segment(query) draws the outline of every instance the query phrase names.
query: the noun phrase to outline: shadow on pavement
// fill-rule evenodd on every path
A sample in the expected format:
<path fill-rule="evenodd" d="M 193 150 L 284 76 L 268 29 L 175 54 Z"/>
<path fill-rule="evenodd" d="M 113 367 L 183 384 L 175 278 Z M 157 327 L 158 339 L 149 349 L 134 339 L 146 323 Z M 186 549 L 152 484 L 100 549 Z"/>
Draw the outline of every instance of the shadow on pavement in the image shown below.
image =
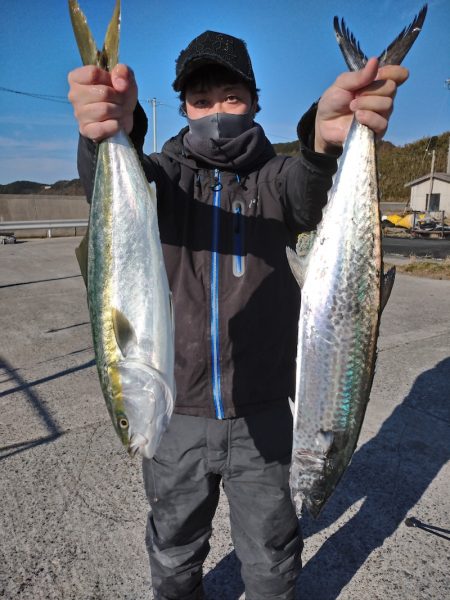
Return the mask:
<path fill-rule="evenodd" d="M 61 331 L 78 327 L 91 324 L 88 320 L 84 322 L 78 323 L 63 327 L 50 329 L 44 332 L 45 333 L 55 333 Z"/>
<path fill-rule="evenodd" d="M 21 391 L 25 393 L 27 399 L 41 422 L 46 428 L 48 435 L 43 437 L 3 446 L 0 446 L 0 460 L 7 458 L 36 446 L 54 441 L 64 433 L 40 397 L 31 387 L 47 382 L 80 370 L 93 366 L 96 362 L 92 360 L 81 365 L 32 382 L 27 382 L 6 359 L 0 357 L 0 369 L 4 370 L 9 376 L 8 380 L 16 382 L 16 386 L 0 393 L 0 398 Z"/>
<path fill-rule="evenodd" d="M 36 402 L 33 397 L 39 398 L 28 388 L 60 378 L 72 373 L 91 367 L 95 365 L 95 358 L 78 366 L 69 368 L 49 376 L 34 381 L 28 382 L 18 375 L 12 375 L 11 379 L 15 380 L 19 385 L 11 389 L 0 392 L 0 398 L 24 390 L 32 401 L 33 406 L 36 406 L 38 411 L 42 404 L 40 400 Z M 5 369 L 10 374 L 14 372 L 14 369 L 8 367 L 6 362 L 0 358 L 0 369 Z"/>
<path fill-rule="evenodd" d="M 240 562 L 233 550 L 231 553 L 226 556 L 210 571 L 205 575 L 203 583 L 207 598 L 217 600 L 238 600 L 244 592 L 244 584 L 240 575 Z"/>
<path fill-rule="evenodd" d="M 33 440 L 29 440 L 0 447 L 0 461 L 10 457 L 14 455 L 38 446 L 49 443 L 55 440 L 65 434 L 62 432 L 51 435 L 39 438 Z"/>
<path fill-rule="evenodd" d="M 371 554 L 378 547 L 401 526 L 410 509 L 414 507 L 450 456 L 450 449 L 447 439 L 450 422 L 450 357 L 417 377 L 409 394 L 382 425 L 377 435 L 358 450 L 334 495 L 316 522 L 307 516 L 302 517 L 302 530 L 305 538 L 329 527 L 357 502 L 362 502 L 355 515 L 327 539 L 319 550 L 304 566 L 297 588 L 297 600 L 335 600 Z M 240 565 L 235 553 L 231 552 L 218 563 L 203 579 L 207 597 L 219 600 L 238 600 L 245 588 L 240 576 Z M 423 535 L 422 532 L 409 528 L 409 535 Z"/>
<path fill-rule="evenodd" d="M 378 547 L 401 526 L 410 509 L 414 507 L 450 456 L 450 448 L 447 439 L 450 422 L 450 357 L 438 363 L 434 368 L 423 373 L 416 379 L 409 394 L 383 424 L 377 435 L 359 449 L 355 454 L 342 482 L 317 522 L 306 517 L 301 520 L 305 538 L 333 524 L 344 512 L 358 501 L 362 503 L 356 514 L 326 540 L 319 550 L 304 567 L 298 583 L 298 599 L 335 600 L 373 551 Z M 416 530 L 409 529 L 408 535 L 424 535 Z"/>
<path fill-rule="evenodd" d="M 35 280 L 26 282 L 22 282 L 14 283 L 10 284 L 0 285 L 0 289 L 13 287 L 20 286 L 29 285 L 39 283 L 43 283 L 47 282 L 63 280 L 82 277 L 80 276 L 82 275 L 70 275 L 72 276 L 68 276 L 52 278 L 40 280 Z"/>

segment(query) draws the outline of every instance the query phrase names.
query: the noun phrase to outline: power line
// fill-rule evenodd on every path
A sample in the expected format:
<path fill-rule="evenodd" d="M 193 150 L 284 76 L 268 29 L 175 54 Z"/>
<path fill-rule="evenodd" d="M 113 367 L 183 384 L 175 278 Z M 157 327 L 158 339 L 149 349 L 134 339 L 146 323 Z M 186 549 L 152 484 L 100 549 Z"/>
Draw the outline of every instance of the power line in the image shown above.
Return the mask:
<path fill-rule="evenodd" d="M 70 104 L 70 103 L 65 96 L 36 93 L 22 91 L 0 86 L 0 91 L 22 95 L 33 98 L 48 101 L 65 104 Z M 167 103 L 154 99 L 152 100 L 145 100 L 139 99 L 140 104 L 148 103 L 153 105 L 153 114 L 156 110 L 156 106 L 161 106 L 173 109 L 179 112 L 179 108 Z M 268 136 L 288 141 L 292 140 L 284 136 L 268 133 Z M 154 139 L 154 145 L 157 143 Z"/>
<path fill-rule="evenodd" d="M 63 96 L 51 95 L 47 94 L 33 93 L 16 90 L 0 86 L 0 91 L 17 94 L 35 98 L 38 99 L 50 101 L 58 103 L 69 104 L 71 103 Z"/>

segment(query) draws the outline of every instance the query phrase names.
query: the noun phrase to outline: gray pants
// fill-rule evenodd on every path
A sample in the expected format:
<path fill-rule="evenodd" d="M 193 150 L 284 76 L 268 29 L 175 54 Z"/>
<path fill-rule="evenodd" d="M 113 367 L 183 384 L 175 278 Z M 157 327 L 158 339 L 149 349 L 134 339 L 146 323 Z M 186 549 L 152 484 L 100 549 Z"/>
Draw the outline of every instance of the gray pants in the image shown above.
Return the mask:
<path fill-rule="evenodd" d="M 149 554 L 155 600 L 198 600 L 203 598 L 202 577 L 202 565 L 210 549 L 211 524 L 219 499 L 219 488 L 221 479 L 229 502 L 232 540 L 241 565 L 247 600 L 293 600 L 296 579 L 301 567 L 302 542 L 297 520 L 290 496 L 288 481 L 292 442 L 292 417 L 287 404 L 269 409 L 250 417 L 220 420 L 174 414 L 154 459 L 142 461 L 147 496 L 151 507 L 148 520 L 146 541 Z"/>

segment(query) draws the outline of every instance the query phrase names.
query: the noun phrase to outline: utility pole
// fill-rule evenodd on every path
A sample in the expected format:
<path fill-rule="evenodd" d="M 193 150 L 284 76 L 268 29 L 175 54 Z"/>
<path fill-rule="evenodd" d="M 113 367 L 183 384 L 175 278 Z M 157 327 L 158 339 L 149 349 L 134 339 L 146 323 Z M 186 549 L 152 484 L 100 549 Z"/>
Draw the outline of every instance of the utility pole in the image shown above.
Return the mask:
<path fill-rule="evenodd" d="M 447 174 L 449 174 L 450 176 L 450 136 L 449 139 L 448 151 L 447 160 Z"/>
<path fill-rule="evenodd" d="M 434 177 L 435 167 L 435 150 L 433 147 L 432 154 L 431 168 L 430 177 L 430 184 L 428 198 L 426 204 L 426 211 L 428 211 L 430 207 L 432 194 Z"/>
<path fill-rule="evenodd" d="M 152 104 L 153 125 L 153 152 L 157 153 L 157 140 L 156 119 L 156 107 L 157 103 L 156 98 L 152 98 L 151 102 Z"/>

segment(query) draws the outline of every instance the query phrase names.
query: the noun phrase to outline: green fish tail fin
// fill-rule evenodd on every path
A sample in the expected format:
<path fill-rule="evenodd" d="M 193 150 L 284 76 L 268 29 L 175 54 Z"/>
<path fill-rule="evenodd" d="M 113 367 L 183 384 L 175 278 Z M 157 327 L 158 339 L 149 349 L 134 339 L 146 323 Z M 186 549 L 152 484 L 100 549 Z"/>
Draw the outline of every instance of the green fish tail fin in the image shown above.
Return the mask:
<path fill-rule="evenodd" d="M 118 62 L 119 33 L 120 29 L 120 0 L 116 0 L 116 3 L 112 17 L 108 27 L 103 48 L 101 52 L 98 49 L 87 22 L 86 17 L 80 8 L 77 0 L 68 0 L 69 4 L 69 9 L 72 25 L 82 61 L 84 65 L 96 65 L 103 69 L 110 71 Z"/>
<path fill-rule="evenodd" d="M 408 27 L 407 25 L 397 37 L 383 52 L 379 57 L 379 63 L 380 67 L 386 65 L 400 65 L 403 60 L 421 31 L 427 12 L 427 5 L 425 4 L 421 10 Z M 350 32 L 345 23 L 344 18 L 339 22 L 338 17 L 334 17 L 334 27 L 337 41 L 349 69 L 353 71 L 362 69 L 368 61 L 367 56 L 363 53 L 359 44 L 354 35 Z"/>
<path fill-rule="evenodd" d="M 116 0 L 114 11 L 108 27 L 102 51 L 102 56 L 108 71 L 110 71 L 118 64 L 119 56 L 119 46 L 120 24 L 120 0 Z"/>

